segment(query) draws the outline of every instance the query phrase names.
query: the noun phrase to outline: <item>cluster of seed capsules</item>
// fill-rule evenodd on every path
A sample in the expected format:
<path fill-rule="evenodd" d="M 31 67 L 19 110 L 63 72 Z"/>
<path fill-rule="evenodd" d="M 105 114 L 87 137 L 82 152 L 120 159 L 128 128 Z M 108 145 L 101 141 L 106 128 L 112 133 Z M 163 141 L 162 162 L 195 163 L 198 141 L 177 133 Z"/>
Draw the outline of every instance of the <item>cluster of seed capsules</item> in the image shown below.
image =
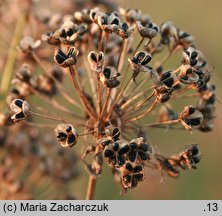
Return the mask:
<path fill-rule="evenodd" d="M 132 140 L 128 142 L 120 138 L 120 132 L 117 127 L 112 129 L 107 129 L 106 137 L 99 141 L 102 146 L 104 146 L 104 150 L 103 152 L 104 156 L 107 160 L 109 166 L 111 166 L 116 176 L 118 175 L 119 181 L 122 187 L 122 192 L 125 193 L 127 189 L 136 187 L 138 183 L 145 179 L 145 168 L 151 166 L 161 171 L 163 175 L 163 180 L 165 179 L 164 172 L 166 172 L 172 177 L 178 177 L 179 175 L 180 169 L 196 169 L 196 164 L 201 160 L 201 154 L 196 144 L 191 144 L 186 146 L 184 151 L 176 155 L 169 157 L 164 157 L 163 155 L 156 153 L 153 146 L 146 141 L 144 137 L 140 137 Z"/>
<path fill-rule="evenodd" d="M 19 48 L 22 53 L 32 58 L 46 73 L 35 78 L 26 65 L 17 73 L 14 82 L 16 86 L 11 95 L 10 99 L 11 103 L 10 107 L 13 112 L 11 119 L 15 122 L 26 119 L 31 115 L 61 122 L 55 128 L 54 133 L 62 147 L 74 147 L 81 136 L 90 144 L 82 158 L 87 169 L 92 176 L 96 176 L 102 172 L 103 157 L 107 158 L 108 163 L 119 177 L 123 190 L 136 187 L 138 183 L 145 179 L 144 166 L 150 166 L 166 172 L 173 177 L 177 177 L 181 169 L 187 169 L 196 168 L 196 164 L 200 161 L 201 155 L 196 144 L 187 145 L 185 150 L 177 155 L 166 157 L 155 152 L 151 144 L 147 143 L 146 137 L 138 135 L 141 131 L 145 133 L 147 127 L 178 127 L 192 132 L 195 128 L 205 132 L 213 130 L 213 123 L 215 107 L 215 86 L 209 83 L 212 74 L 202 53 L 195 47 L 193 37 L 175 26 L 172 22 L 165 22 L 159 26 L 152 22 L 149 15 L 143 14 L 140 10 L 120 8 L 117 12 L 103 12 L 97 7 L 76 12 L 72 15 L 64 16 L 60 27 L 42 35 L 42 40 L 48 44 L 55 46 L 54 60 L 58 67 L 49 71 L 45 63 L 38 54 L 36 50 L 41 49 L 42 44 L 28 37 L 24 38 L 20 43 Z M 26 98 L 31 95 L 36 95 L 50 104 L 65 115 L 50 116 L 32 111 Z M 197 105 L 187 105 L 178 112 L 174 111 L 168 103 L 170 101 L 174 102 L 178 99 L 186 99 L 190 97 L 196 97 L 200 99 Z M 164 63 L 178 51 L 182 51 L 182 58 L 178 67 L 172 70 L 164 70 Z M 62 84 L 63 78 L 67 73 L 70 77 L 74 88 L 75 97 L 71 97 L 63 88 Z M 143 125 L 140 121 L 153 113 L 159 106 L 163 107 L 162 113 L 157 115 L 157 122 Z M 74 107 L 75 113 L 52 97 L 57 93 L 61 93 L 62 97 Z M 93 161 L 89 166 L 84 159 L 88 153 L 94 154 Z M 162 52 L 167 52 L 165 57 L 153 62 L 153 57 Z M 138 33 L 141 39 L 137 47 L 133 49 L 133 41 Z M 194 90 L 191 95 L 184 94 L 190 90 Z M 65 114 L 72 116 L 72 118 L 66 119 Z M 88 136 L 93 136 L 93 144 L 92 138 L 87 140 Z M 140 46 L 145 42 L 143 49 Z"/>

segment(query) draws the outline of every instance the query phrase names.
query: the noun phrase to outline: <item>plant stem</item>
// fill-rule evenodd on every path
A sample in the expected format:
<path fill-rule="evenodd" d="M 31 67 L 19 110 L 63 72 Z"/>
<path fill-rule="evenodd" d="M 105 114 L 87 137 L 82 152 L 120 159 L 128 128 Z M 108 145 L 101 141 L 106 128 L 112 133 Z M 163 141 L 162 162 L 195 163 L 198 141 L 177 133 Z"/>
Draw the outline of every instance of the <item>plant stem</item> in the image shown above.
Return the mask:
<path fill-rule="evenodd" d="M 8 54 L 7 60 L 3 73 L 2 79 L 0 85 L 0 111 L 3 111 L 4 107 L 4 99 L 8 91 L 11 79 L 13 72 L 15 62 L 16 58 L 17 52 L 16 48 L 22 36 L 23 31 L 25 26 L 26 18 L 26 14 L 24 13 L 20 15 L 17 22 L 14 34 L 10 47 Z"/>
<path fill-rule="evenodd" d="M 91 175 L 90 176 L 88 184 L 87 192 L 86 196 L 86 200 L 93 200 L 94 198 L 94 194 L 97 180 L 96 177 L 95 177 Z"/>

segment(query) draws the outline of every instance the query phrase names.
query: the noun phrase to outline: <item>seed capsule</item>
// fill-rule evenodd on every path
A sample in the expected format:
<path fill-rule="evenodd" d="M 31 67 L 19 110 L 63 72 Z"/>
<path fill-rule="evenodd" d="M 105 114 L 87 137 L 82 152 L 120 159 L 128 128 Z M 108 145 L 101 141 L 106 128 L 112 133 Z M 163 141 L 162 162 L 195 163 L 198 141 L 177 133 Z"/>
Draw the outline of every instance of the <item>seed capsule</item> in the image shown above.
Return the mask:
<path fill-rule="evenodd" d="M 74 127 L 70 124 L 59 124 L 55 129 L 54 131 L 58 141 L 59 141 L 62 147 L 73 147 L 77 142 L 78 137 L 78 133 Z"/>
<path fill-rule="evenodd" d="M 31 112 L 29 103 L 26 101 L 21 100 L 23 99 L 17 99 L 13 100 L 10 106 L 10 108 L 15 114 L 10 118 L 15 122 L 25 119 L 30 113 Z"/>
<path fill-rule="evenodd" d="M 64 51 L 57 49 L 56 48 L 54 55 L 54 59 L 57 63 L 60 66 L 64 68 L 66 68 L 72 65 L 75 65 L 77 61 L 77 57 L 79 53 L 79 52 L 75 47 L 71 47 L 68 51 L 68 53 L 66 54 L 62 52 Z"/>

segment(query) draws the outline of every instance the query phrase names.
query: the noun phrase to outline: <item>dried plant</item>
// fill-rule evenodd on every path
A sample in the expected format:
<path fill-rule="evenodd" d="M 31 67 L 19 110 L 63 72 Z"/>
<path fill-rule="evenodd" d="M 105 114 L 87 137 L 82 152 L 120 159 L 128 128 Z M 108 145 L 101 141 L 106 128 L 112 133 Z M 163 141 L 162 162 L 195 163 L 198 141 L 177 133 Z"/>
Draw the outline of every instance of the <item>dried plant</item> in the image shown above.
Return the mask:
<path fill-rule="evenodd" d="M 209 83 L 213 71 L 208 65 L 202 53 L 195 46 L 193 36 L 183 31 L 171 22 L 166 22 L 159 25 L 155 24 L 147 14 L 143 14 L 140 10 L 120 8 L 112 12 L 105 12 L 97 7 L 92 9 L 84 9 L 62 17 L 53 25 L 49 25 L 53 15 L 46 21 L 33 17 L 34 21 L 39 24 L 45 33 L 40 37 L 25 36 L 18 45 L 21 62 L 21 67 L 16 73 L 13 80 L 14 88 L 7 98 L 7 102 L 12 112 L 11 119 L 3 121 L 7 123 L 12 120 L 16 123 L 21 121 L 33 127 L 54 128 L 54 133 L 60 145 L 68 152 L 73 151 L 68 148 L 75 149 L 77 145 L 86 145 L 81 159 L 87 171 L 90 175 L 86 199 L 93 199 L 97 178 L 101 175 L 104 159 L 112 169 L 115 179 L 120 183 L 123 195 L 129 189 L 134 188 L 145 179 L 145 167 L 161 170 L 163 181 L 166 173 L 172 177 L 178 177 L 181 170 L 188 169 L 195 169 L 201 158 L 199 147 L 195 144 L 188 144 L 182 152 L 168 157 L 164 156 L 157 148 L 153 146 L 147 135 L 149 128 L 179 129 L 191 132 L 197 129 L 204 132 L 211 131 L 213 127 L 215 96 L 215 86 Z M 68 82 L 65 77 L 69 77 L 72 83 L 73 89 L 65 88 Z M 190 105 L 189 98 L 197 98 L 197 104 Z M 184 100 L 186 106 L 179 111 L 180 100 Z M 87 156 L 92 154 L 92 162 L 87 161 Z M 177 57 L 177 62 L 170 60 Z M 164 69 L 168 64 L 171 69 Z M 181 53 L 179 61 L 177 53 Z M 36 67 L 41 73 L 36 73 Z M 38 100 L 30 100 L 34 97 Z M 55 125 L 51 122 L 59 122 Z"/>

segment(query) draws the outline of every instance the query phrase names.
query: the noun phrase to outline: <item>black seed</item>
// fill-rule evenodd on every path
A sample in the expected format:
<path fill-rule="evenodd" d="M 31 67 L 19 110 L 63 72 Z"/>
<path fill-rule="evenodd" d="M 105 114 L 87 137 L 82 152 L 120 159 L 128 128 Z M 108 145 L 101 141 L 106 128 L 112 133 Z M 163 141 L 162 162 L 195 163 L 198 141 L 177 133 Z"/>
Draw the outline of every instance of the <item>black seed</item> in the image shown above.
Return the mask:
<path fill-rule="evenodd" d="M 199 80 L 197 84 L 198 84 L 197 87 L 200 88 L 205 85 L 205 81 L 203 80 Z"/>
<path fill-rule="evenodd" d="M 189 37 L 190 35 L 188 33 L 184 32 L 180 35 L 180 39 L 182 39 L 186 37 Z"/>
<path fill-rule="evenodd" d="M 185 76 L 181 76 L 179 79 L 181 83 L 185 84 L 189 83 L 188 78 L 188 76 L 184 75 Z"/>
<path fill-rule="evenodd" d="M 189 109 L 188 114 L 191 115 L 196 111 L 196 108 L 194 107 L 189 107 Z"/>
<path fill-rule="evenodd" d="M 191 55 L 191 59 L 195 59 L 198 55 L 199 54 L 195 51 L 193 51 Z"/>
<path fill-rule="evenodd" d="M 22 108 L 23 101 L 19 99 L 18 99 L 14 101 L 15 105 L 19 107 L 20 108 Z"/>
<path fill-rule="evenodd" d="M 190 119 L 185 119 L 184 121 L 187 125 L 191 125 L 191 123 Z"/>
<path fill-rule="evenodd" d="M 163 81 L 171 76 L 171 74 L 168 70 L 167 72 L 163 73 L 160 80 Z"/>
<path fill-rule="evenodd" d="M 143 180 L 143 176 L 145 175 L 142 174 L 134 174 L 133 177 L 134 178 L 138 181 L 142 181 Z"/>
<path fill-rule="evenodd" d="M 60 34 L 60 37 L 66 38 L 67 37 L 66 33 L 64 29 L 63 28 Z"/>
<path fill-rule="evenodd" d="M 108 164 L 115 165 L 116 165 L 117 161 L 116 160 L 116 156 L 114 155 L 110 157 L 108 161 L 110 163 Z"/>
<path fill-rule="evenodd" d="M 104 140 L 106 141 L 102 141 L 101 144 L 101 145 L 105 147 L 106 146 L 110 144 L 111 142 L 111 140 Z"/>
<path fill-rule="evenodd" d="M 60 50 L 58 50 L 55 56 L 56 61 L 58 62 L 56 63 L 62 64 L 67 58 L 67 56 Z"/>
<path fill-rule="evenodd" d="M 118 18 L 114 18 L 114 20 L 110 23 L 112 24 L 119 25 L 119 19 Z"/>
<path fill-rule="evenodd" d="M 130 183 L 131 181 L 131 176 L 129 175 L 127 175 L 123 177 L 123 181 L 126 183 Z"/>
<path fill-rule="evenodd" d="M 118 151 L 119 147 L 119 145 L 116 141 L 114 144 L 113 142 L 113 147 L 114 151 Z"/>
<path fill-rule="evenodd" d="M 185 52 L 189 57 L 190 53 L 189 51 L 185 51 Z"/>
<path fill-rule="evenodd" d="M 195 119 L 190 119 L 190 124 L 193 126 L 198 126 L 201 122 L 200 118 L 193 118 Z"/>
<path fill-rule="evenodd" d="M 25 118 L 25 114 L 24 116 L 23 112 L 21 112 L 15 115 L 15 119 L 21 119 Z"/>
<path fill-rule="evenodd" d="M 209 104 L 214 104 L 216 101 L 216 95 L 213 95 L 209 98 L 208 103 Z"/>
<path fill-rule="evenodd" d="M 70 144 L 74 144 L 76 142 L 76 138 L 74 134 L 70 134 L 68 137 L 67 143 L 70 145 Z"/>
<path fill-rule="evenodd" d="M 186 75 L 187 75 L 191 74 L 193 70 L 191 69 L 193 68 L 188 68 L 186 71 Z"/>
<path fill-rule="evenodd" d="M 57 136 L 58 141 L 65 141 L 67 137 L 67 134 L 60 132 Z"/>
<path fill-rule="evenodd" d="M 115 154 L 114 153 L 112 150 L 108 149 L 107 148 L 104 152 L 104 157 L 111 157 Z"/>
<path fill-rule="evenodd" d="M 133 172 L 136 173 L 141 172 L 143 169 L 144 168 L 140 165 L 136 165 L 138 166 L 134 167 Z"/>
<path fill-rule="evenodd" d="M 103 55 L 104 54 L 100 53 L 99 52 L 98 61 L 101 61 L 103 59 Z"/>
<path fill-rule="evenodd" d="M 145 65 L 151 61 L 151 56 L 150 55 L 146 55 L 146 56 L 141 63 L 141 65 Z"/>
<path fill-rule="evenodd" d="M 139 151 L 138 153 L 142 161 L 143 159 L 144 161 L 148 159 L 148 154 L 143 152 L 144 151 Z"/>
<path fill-rule="evenodd" d="M 201 86 L 199 90 L 202 92 L 202 91 L 206 91 L 208 89 L 206 83 L 202 86 Z"/>
<path fill-rule="evenodd" d="M 134 162 L 136 159 L 137 155 L 137 151 L 131 150 L 128 154 L 128 159 L 132 162 Z"/>
<path fill-rule="evenodd" d="M 191 66 L 195 66 L 197 64 L 197 60 L 196 59 L 192 59 L 191 58 L 190 63 Z"/>
<path fill-rule="evenodd" d="M 113 88 L 117 87 L 120 83 L 120 81 L 119 80 L 115 80 L 111 79 L 113 80 L 106 80 L 105 84 L 107 87 L 108 88 Z"/>
<path fill-rule="evenodd" d="M 168 87 L 172 87 L 173 83 L 174 85 L 174 80 L 171 76 L 170 78 L 167 78 L 163 83 Z"/>
<path fill-rule="evenodd" d="M 70 48 L 68 52 L 67 56 L 70 57 L 74 56 L 74 52 L 75 48 Z"/>
<path fill-rule="evenodd" d="M 192 155 L 197 155 L 199 152 L 199 150 L 197 146 L 192 146 L 191 151 Z"/>
<path fill-rule="evenodd" d="M 170 99 L 170 94 L 168 93 L 164 93 L 166 94 L 163 94 L 161 99 L 160 102 L 163 103 L 164 103 Z"/>
<path fill-rule="evenodd" d="M 204 73 L 204 72 L 200 70 L 196 70 L 195 72 L 198 76 L 202 76 Z"/>
<path fill-rule="evenodd" d="M 66 31 L 67 36 L 71 37 L 74 33 L 75 32 L 71 29 L 68 29 L 67 33 Z"/>
<path fill-rule="evenodd" d="M 131 164 L 130 163 L 126 163 L 126 165 L 125 166 L 128 171 L 132 172 L 133 170 L 133 168 Z"/>
<path fill-rule="evenodd" d="M 158 31 L 158 27 L 154 26 L 153 28 L 157 33 Z"/>
<path fill-rule="evenodd" d="M 151 23 L 149 23 L 147 27 L 148 28 L 153 28 L 153 24 Z"/>
<path fill-rule="evenodd" d="M 134 57 L 137 59 L 138 63 L 141 63 L 142 61 L 145 57 L 146 56 L 144 52 L 140 52 Z"/>
<path fill-rule="evenodd" d="M 94 12 L 93 11 L 91 15 L 94 20 L 96 13 Z"/>
<path fill-rule="evenodd" d="M 97 63 L 97 58 L 94 52 L 92 52 L 90 56 L 93 61 Z"/>
<path fill-rule="evenodd" d="M 178 173 L 179 171 L 174 168 L 167 159 L 164 159 L 163 162 L 163 166 L 170 171 L 174 173 Z"/>
<path fill-rule="evenodd" d="M 111 69 L 107 67 L 105 69 L 104 67 L 103 73 L 106 79 L 110 79 L 111 71 Z"/>
<path fill-rule="evenodd" d="M 128 27 L 127 23 L 123 23 L 122 25 L 122 29 L 126 32 L 127 31 L 129 27 Z"/>
<path fill-rule="evenodd" d="M 108 20 L 107 17 L 101 17 L 101 21 L 102 25 L 107 25 L 108 24 Z"/>
<path fill-rule="evenodd" d="M 131 60 L 134 64 L 138 64 L 139 63 L 137 58 L 133 57 Z"/>
<path fill-rule="evenodd" d="M 118 128 L 114 128 L 112 132 L 112 137 L 114 140 L 118 140 L 119 136 L 120 136 L 120 132 Z"/>
<path fill-rule="evenodd" d="M 18 89 L 14 88 L 10 91 L 10 92 L 14 94 L 18 94 L 19 96 L 20 93 Z"/>
<path fill-rule="evenodd" d="M 127 146 L 122 147 L 118 152 L 120 155 L 127 153 L 130 149 L 129 145 L 125 145 Z"/>
<path fill-rule="evenodd" d="M 70 126 L 69 125 L 66 129 L 67 134 L 68 133 L 72 131 L 72 127 Z"/>
<path fill-rule="evenodd" d="M 145 152 L 148 151 L 149 147 L 148 148 L 148 144 L 144 143 L 142 143 L 139 145 L 139 149 L 140 149 Z"/>
<path fill-rule="evenodd" d="M 117 162 L 119 166 L 123 166 L 125 163 L 125 159 L 122 155 L 118 155 L 117 158 L 118 162 Z"/>
<path fill-rule="evenodd" d="M 138 182 L 137 179 L 132 177 L 131 187 L 136 187 Z"/>
<path fill-rule="evenodd" d="M 199 156 L 195 156 L 193 157 L 192 158 L 193 162 L 196 164 L 200 162 L 201 158 Z"/>
<path fill-rule="evenodd" d="M 205 67 L 207 65 L 207 61 L 203 61 L 202 65 L 201 66 L 201 67 Z"/>
<path fill-rule="evenodd" d="M 137 144 L 134 142 L 133 142 L 129 144 L 131 149 L 133 150 L 137 148 Z"/>

